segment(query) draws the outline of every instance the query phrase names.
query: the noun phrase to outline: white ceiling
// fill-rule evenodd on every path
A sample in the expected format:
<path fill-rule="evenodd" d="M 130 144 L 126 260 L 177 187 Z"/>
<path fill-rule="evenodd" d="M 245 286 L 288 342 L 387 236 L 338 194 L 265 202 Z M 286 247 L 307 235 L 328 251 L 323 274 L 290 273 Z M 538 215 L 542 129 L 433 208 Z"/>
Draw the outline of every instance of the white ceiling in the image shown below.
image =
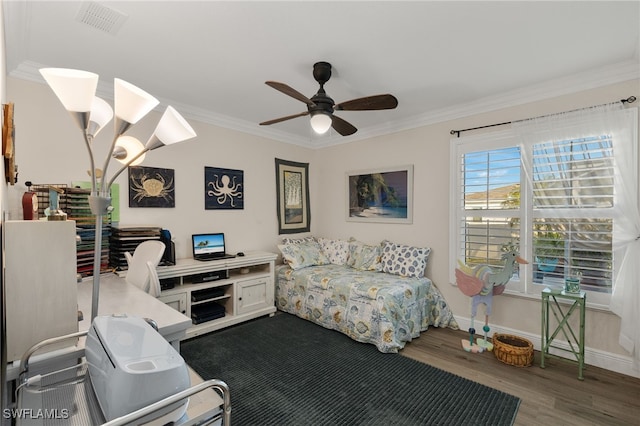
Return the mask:
<path fill-rule="evenodd" d="M 8 74 L 15 77 L 43 81 L 37 71 L 40 66 L 74 68 L 95 72 L 101 75 L 99 94 L 109 99 L 114 76 L 129 81 L 176 108 L 188 118 L 304 146 L 326 146 L 425 125 L 434 122 L 640 77 L 640 1 L 498 2 L 472 1 L 280 1 L 101 1 L 97 3 L 127 15 L 125 21 L 115 36 L 75 20 L 83 2 L 3 0 Z M 319 88 L 312 75 L 312 65 L 319 60 L 333 64 L 333 76 L 324 88 L 336 103 L 368 95 L 391 93 L 400 101 L 396 110 L 335 113 L 359 129 L 354 135 L 344 138 L 333 131 L 321 137 L 311 133 L 307 116 L 268 126 L 258 126 L 260 122 L 305 111 L 306 105 L 263 84 L 267 79 L 285 83 L 310 98 Z"/>

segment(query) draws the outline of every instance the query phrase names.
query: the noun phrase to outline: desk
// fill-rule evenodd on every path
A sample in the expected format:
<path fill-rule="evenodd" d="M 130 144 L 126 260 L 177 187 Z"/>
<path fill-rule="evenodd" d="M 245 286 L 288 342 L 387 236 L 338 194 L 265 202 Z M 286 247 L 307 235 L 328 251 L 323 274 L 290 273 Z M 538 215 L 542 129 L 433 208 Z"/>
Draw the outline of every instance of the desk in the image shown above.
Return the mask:
<path fill-rule="evenodd" d="M 179 340 L 184 339 L 187 329 L 193 324 L 189 318 L 146 293 L 113 274 L 102 274 L 100 281 L 100 287 L 98 315 L 109 315 L 115 313 L 124 313 L 128 315 L 154 319 L 157 323 L 159 333 L 179 351 Z M 78 309 L 83 312 L 83 320 L 78 323 L 78 331 L 86 331 L 90 328 L 91 316 L 92 290 L 92 276 L 77 284 Z M 61 352 L 68 358 L 73 359 L 78 356 L 83 356 L 84 348 L 84 338 L 81 338 L 76 346 L 58 351 L 51 354 L 59 356 Z M 7 368 L 7 382 L 17 379 L 19 371 L 19 360 L 9 364 Z M 31 365 L 35 369 L 41 364 L 46 365 L 47 353 L 40 355 L 36 355 Z M 69 341 L 71 347 L 73 341 Z"/>
<path fill-rule="evenodd" d="M 191 319 L 179 312 L 171 308 L 159 300 L 153 297 L 114 274 L 102 274 L 100 280 L 98 315 L 108 315 L 116 313 L 123 313 L 127 315 L 153 319 L 157 323 L 159 333 L 179 351 L 179 340 L 184 339 L 187 330 L 192 324 Z M 79 331 L 89 330 L 91 319 L 92 285 L 92 277 L 78 283 L 78 309 L 83 312 L 84 319 L 78 323 Z"/>
<path fill-rule="evenodd" d="M 98 315 L 109 315 L 115 313 L 124 313 L 128 315 L 152 319 L 157 323 L 159 333 L 179 351 L 179 341 L 185 338 L 186 331 L 192 324 L 191 319 L 127 282 L 114 274 L 102 274 L 100 281 L 100 287 Z M 65 348 L 59 349 L 34 356 L 30 365 L 30 370 L 35 374 L 39 372 L 52 371 L 64 366 L 74 365 L 79 357 L 84 357 L 84 336 L 74 346 L 74 340 L 69 340 L 69 345 Z M 91 313 L 93 278 L 90 277 L 77 284 L 77 309 L 83 312 L 83 320 L 78 323 L 78 331 L 87 331 L 91 324 Z M 14 395 L 13 391 L 20 369 L 19 361 L 15 361 L 8 364 L 6 370 L 5 383 L 1 384 L 5 398 L 3 402 L 3 408 L 11 406 L 16 402 L 12 400 Z M 10 425 L 10 420 L 5 418 L 0 418 L 0 425 Z M 52 357 L 57 361 L 52 363 Z"/>
<path fill-rule="evenodd" d="M 578 293 L 568 293 L 564 291 L 552 290 L 545 288 L 542 292 L 542 325 L 541 360 L 540 364 L 541 368 L 545 368 L 545 357 L 551 357 L 562 358 L 548 352 L 552 348 L 567 352 L 572 353 L 576 359 L 578 366 L 578 379 L 583 380 L 583 370 L 585 366 L 584 360 L 585 346 L 585 325 L 586 293 L 582 291 Z M 577 308 L 580 312 L 578 337 L 569 323 L 569 319 Z M 568 343 L 569 348 L 552 345 L 559 332 L 562 332 Z M 557 326 L 552 333 L 550 333 L 549 312 L 552 312 L 557 322 Z M 570 304 L 564 310 L 558 300 L 560 299 L 570 300 Z"/>

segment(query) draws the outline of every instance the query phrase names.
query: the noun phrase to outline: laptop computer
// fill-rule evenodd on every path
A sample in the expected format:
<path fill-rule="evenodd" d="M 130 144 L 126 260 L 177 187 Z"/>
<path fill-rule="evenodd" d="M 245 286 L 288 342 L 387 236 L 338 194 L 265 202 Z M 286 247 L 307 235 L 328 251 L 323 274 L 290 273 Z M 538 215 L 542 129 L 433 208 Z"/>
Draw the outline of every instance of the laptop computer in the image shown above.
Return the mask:
<path fill-rule="evenodd" d="M 207 234 L 192 234 L 192 251 L 194 260 L 206 261 L 232 258 L 236 255 L 227 254 L 226 251 L 224 233 L 211 233 Z"/>

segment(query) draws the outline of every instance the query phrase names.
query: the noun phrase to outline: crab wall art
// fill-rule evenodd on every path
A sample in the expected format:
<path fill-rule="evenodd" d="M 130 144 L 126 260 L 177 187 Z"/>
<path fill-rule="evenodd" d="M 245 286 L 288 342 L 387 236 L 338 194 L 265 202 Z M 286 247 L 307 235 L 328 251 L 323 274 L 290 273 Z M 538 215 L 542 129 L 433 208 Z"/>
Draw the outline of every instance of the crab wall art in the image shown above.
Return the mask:
<path fill-rule="evenodd" d="M 205 209 L 244 209 L 244 192 L 243 171 L 205 166 Z"/>
<path fill-rule="evenodd" d="M 129 180 L 129 207 L 155 207 L 170 208 L 175 207 L 175 191 L 174 170 L 170 169 L 135 166 L 128 168 Z"/>

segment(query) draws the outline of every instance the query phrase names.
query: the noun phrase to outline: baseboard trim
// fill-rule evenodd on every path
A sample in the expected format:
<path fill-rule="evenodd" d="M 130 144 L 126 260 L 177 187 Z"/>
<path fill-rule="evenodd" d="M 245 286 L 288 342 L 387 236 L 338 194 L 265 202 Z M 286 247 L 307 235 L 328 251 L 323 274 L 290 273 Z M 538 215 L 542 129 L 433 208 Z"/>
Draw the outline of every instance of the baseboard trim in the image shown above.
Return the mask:
<path fill-rule="evenodd" d="M 585 346 L 585 364 L 590 365 L 634 377 L 640 378 L 640 371 L 634 369 L 633 362 L 631 357 L 599 350 Z M 530 340 L 534 346 L 534 349 L 539 351 L 541 347 L 541 335 L 537 334 L 529 333 L 518 330 L 500 326 L 490 325 L 491 329 L 488 334 L 489 338 L 495 333 L 501 333 L 517 335 Z M 468 330 L 471 323 L 471 319 L 466 317 L 461 317 L 455 316 L 456 320 L 461 330 Z M 483 337 L 482 325 L 476 319 L 475 323 L 476 333 L 478 337 Z M 568 343 L 561 340 L 554 340 L 554 345 L 564 348 L 569 349 Z M 568 358 L 567 353 L 552 348 L 551 353 L 561 357 Z"/>

